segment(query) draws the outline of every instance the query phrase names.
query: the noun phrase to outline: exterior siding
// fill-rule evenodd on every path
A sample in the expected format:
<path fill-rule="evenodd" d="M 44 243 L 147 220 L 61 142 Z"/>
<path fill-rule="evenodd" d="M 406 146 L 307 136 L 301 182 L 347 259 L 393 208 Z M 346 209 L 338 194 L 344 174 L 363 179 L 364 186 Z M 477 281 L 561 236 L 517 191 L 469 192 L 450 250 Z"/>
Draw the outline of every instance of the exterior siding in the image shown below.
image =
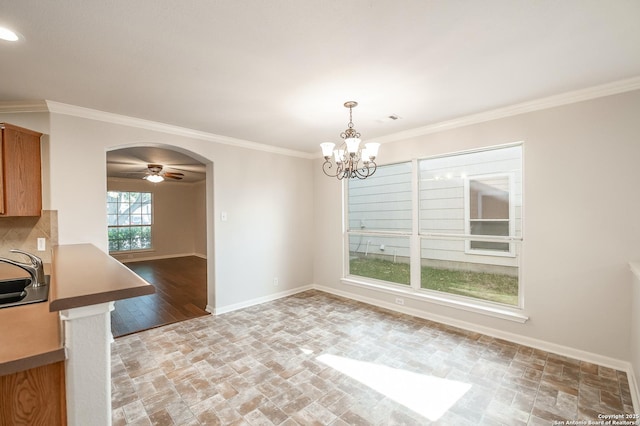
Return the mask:
<path fill-rule="evenodd" d="M 451 240 L 442 235 L 437 238 L 421 238 L 421 257 L 423 263 L 455 268 L 455 265 L 487 264 L 510 269 L 518 266 L 519 242 L 512 243 L 515 255 L 478 254 L 468 250 L 460 236 L 470 233 L 469 223 L 469 198 L 466 192 L 465 182 L 475 177 L 496 175 L 509 176 L 511 187 L 509 195 L 511 228 L 511 236 L 521 236 L 522 193 L 521 146 L 513 146 L 500 149 L 428 159 L 418 161 L 419 173 L 419 224 L 420 234 L 452 234 Z M 410 239 L 408 235 L 377 235 L 375 231 L 411 234 L 412 204 L 411 162 L 379 167 L 374 176 L 364 180 L 352 180 L 348 182 L 348 222 L 350 234 L 349 249 L 352 254 L 382 257 L 407 262 L 410 250 Z"/>

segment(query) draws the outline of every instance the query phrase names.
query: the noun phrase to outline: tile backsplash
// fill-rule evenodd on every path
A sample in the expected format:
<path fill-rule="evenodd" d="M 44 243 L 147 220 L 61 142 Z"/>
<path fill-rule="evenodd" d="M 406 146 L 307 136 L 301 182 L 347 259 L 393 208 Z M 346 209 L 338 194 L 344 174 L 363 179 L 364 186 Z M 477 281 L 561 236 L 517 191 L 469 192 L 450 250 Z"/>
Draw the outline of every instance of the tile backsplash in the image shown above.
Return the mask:
<path fill-rule="evenodd" d="M 22 256 L 10 253 L 9 249 L 18 249 L 32 253 L 42 258 L 43 262 L 47 263 L 51 263 L 51 248 L 58 243 L 58 224 L 57 211 L 53 210 L 43 210 L 41 217 L 0 217 L 0 257 L 7 257 L 18 260 L 24 260 Z M 37 251 L 37 238 L 45 238 L 46 246 L 45 251 Z"/>

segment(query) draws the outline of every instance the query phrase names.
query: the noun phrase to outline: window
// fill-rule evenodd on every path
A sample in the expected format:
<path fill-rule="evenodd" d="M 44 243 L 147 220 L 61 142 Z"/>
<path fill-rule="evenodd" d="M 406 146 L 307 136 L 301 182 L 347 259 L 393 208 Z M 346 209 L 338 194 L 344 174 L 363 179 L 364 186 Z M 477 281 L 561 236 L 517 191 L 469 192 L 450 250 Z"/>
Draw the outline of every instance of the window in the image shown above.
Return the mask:
<path fill-rule="evenodd" d="M 412 227 L 412 211 L 411 162 L 379 167 L 374 175 L 365 180 L 353 179 L 348 180 L 348 205 L 349 225 L 347 230 L 349 251 L 349 274 L 357 275 L 402 285 L 409 285 L 410 255 L 410 239 Z"/>
<path fill-rule="evenodd" d="M 410 162 L 379 167 L 374 176 L 365 180 L 349 181 L 347 189 L 348 219 L 349 274 L 403 286 L 419 295 L 438 295 L 449 300 L 474 300 L 477 304 L 495 303 L 518 307 L 522 306 L 519 277 L 521 234 L 522 188 L 522 146 L 518 144 L 482 150 L 423 159 Z"/>
<path fill-rule="evenodd" d="M 109 252 L 144 250 L 152 248 L 151 228 L 152 222 L 152 194 L 147 192 L 131 192 L 107 191 L 107 207 Z"/>
<path fill-rule="evenodd" d="M 465 179 L 466 210 L 468 214 L 467 227 L 467 234 L 487 236 L 508 236 L 512 234 L 510 219 L 513 215 L 510 206 L 511 191 L 509 175 L 497 175 L 495 176 L 483 176 Z M 485 253 L 486 254 L 511 253 L 510 243 L 470 240 L 466 247 L 467 252 Z"/>

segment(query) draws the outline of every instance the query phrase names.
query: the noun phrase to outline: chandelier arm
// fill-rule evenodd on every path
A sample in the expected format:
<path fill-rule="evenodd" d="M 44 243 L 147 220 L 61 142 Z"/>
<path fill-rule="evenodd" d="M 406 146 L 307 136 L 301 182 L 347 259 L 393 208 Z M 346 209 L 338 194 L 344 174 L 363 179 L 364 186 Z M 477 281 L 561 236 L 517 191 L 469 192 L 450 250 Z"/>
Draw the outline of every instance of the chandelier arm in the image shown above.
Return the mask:
<path fill-rule="evenodd" d="M 362 179 L 366 179 L 369 175 L 368 171 L 368 167 L 364 166 L 363 167 L 359 169 L 355 169 L 352 177 L 355 178 Z M 365 172 L 366 169 L 366 174 Z"/>
<path fill-rule="evenodd" d="M 360 179 L 365 179 L 373 175 L 377 169 L 377 166 L 375 162 L 371 161 L 368 163 L 363 165 L 361 168 L 355 169 L 352 177 Z M 370 166 L 373 165 L 373 167 Z"/>
<path fill-rule="evenodd" d="M 340 172 L 339 167 L 336 171 L 335 174 L 331 173 L 330 173 L 327 171 L 333 167 L 332 161 L 326 160 L 325 161 L 322 166 L 322 171 L 323 169 L 324 174 L 330 177 L 336 177 Z"/>
<path fill-rule="evenodd" d="M 370 160 L 368 168 L 370 168 L 372 164 L 373 166 L 373 168 L 368 176 L 372 176 L 375 172 L 377 169 L 377 165 L 374 161 Z"/>

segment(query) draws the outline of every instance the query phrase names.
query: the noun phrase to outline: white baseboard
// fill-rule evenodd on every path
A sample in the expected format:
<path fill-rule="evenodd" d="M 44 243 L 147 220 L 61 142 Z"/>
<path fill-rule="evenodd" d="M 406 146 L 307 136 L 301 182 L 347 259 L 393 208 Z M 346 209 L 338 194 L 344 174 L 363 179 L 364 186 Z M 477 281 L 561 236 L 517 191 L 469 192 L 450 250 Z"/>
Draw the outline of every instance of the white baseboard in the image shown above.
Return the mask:
<path fill-rule="evenodd" d="M 627 374 L 629 383 L 630 391 L 633 403 L 635 413 L 639 413 L 640 407 L 640 391 L 638 387 L 638 383 L 636 379 L 635 372 L 632 364 L 630 362 L 629 366 L 629 370 L 627 370 Z M 638 421 L 635 423 L 638 424 Z"/>
<path fill-rule="evenodd" d="M 252 306 L 268 302 L 293 295 L 302 292 L 313 289 L 313 285 L 308 285 L 296 288 L 276 293 L 270 295 L 252 299 L 238 303 L 214 308 L 207 304 L 206 310 L 214 315 L 218 315 L 230 312 Z"/>
<path fill-rule="evenodd" d="M 321 291 L 402 313 L 475 332 L 553 353 L 560 355 L 627 372 L 631 381 L 632 378 L 630 362 L 617 359 L 549 342 L 491 328 L 443 316 L 404 306 L 386 302 L 375 299 L 314 284 L 312 288 Z"/>

